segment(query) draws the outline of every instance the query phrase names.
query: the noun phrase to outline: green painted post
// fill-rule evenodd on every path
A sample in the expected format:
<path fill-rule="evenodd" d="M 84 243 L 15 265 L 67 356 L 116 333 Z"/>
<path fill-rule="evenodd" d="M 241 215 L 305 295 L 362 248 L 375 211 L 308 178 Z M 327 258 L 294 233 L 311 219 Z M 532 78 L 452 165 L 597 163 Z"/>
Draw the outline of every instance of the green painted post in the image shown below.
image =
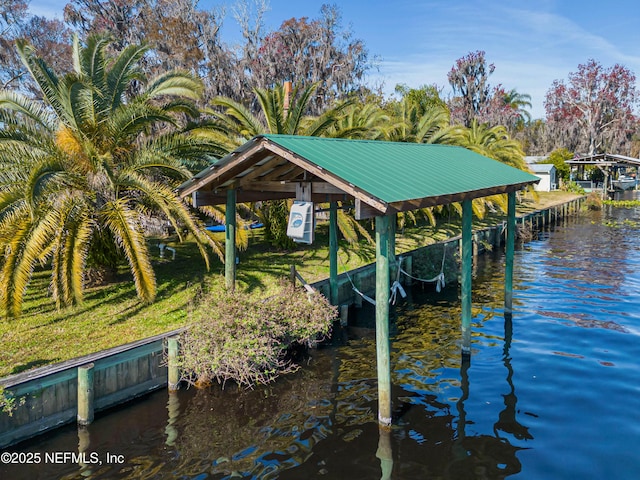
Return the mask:
<path fill-rule="evenodd" d="M 395 266 L 396 258 L 396 243 L 395 239 L 397 222 L 397 214 L 392 214 L 394 215 L 389 216 L 389 240 L 388 244 L 389 252 L 389 260 L 392 265 L 392 267 Z"/>
<path fill-rule="evenodd" d="M 471 353 L 471 314 L 472 258 L 472 207 L 471 200 L 464 200 L 462 204 L 463 209 L 462 216 L 462 250 L 461 283 L 462 332 L 462 352 L 463 356 L 469 356 Z"/>
<path fill-rule="evenodd" d="M 225 279 L 226 289 L 231 292 L 235 290 L 236 270 L 236 247 L 235 243 L 236 239 L 236 192 L 234 188 L 227 191 L 227 199 L 225 217 Z"/>
<path fill-rule="evenodd" d="M 409 256 L 404 257 L 404 269 L 407 273 L 409 275 L 413 275 L 412 260 L 412 256 L 408 255 Z M 408 276 L 404 277 L 404 282 L 406 286 L 411 286 L 413 283 L 412 278 Z"/>
<path fill-rule="evenodd" d="M 80 425 L 88 425 L 92 423 L 94 419 L 94 364 L 92 363 L 78 367 L 77 400 L 77 423 Z"/>
<path fill-rule="evenodd" d="M 330 300 L 333 305 L 338 305 L 339 300 L 338 297 L 338 247 L 337 232 L 338 228 L 337 217 L 337 202 L 330 202 L 329 242 L 330 275 Z"/>
<path fill-rule="evenodd" d="M 391 380 L 390 357 L 389 320 L 389 306 L 390 286 L 389 263 L 389 216 L 377 216 L 375 221 L 376 231 L 376 334 L 378 389 L 378 405 L 379 409 L 378 416 L 379 423 L 387 426 L 391 425 Z"/>
<path fill-rule="evenodd" d="M 178 339 L 174 337 L 167 340 L 168 359 L 168 387 L 169 391 L 177 391 L 179 388 L 180 377 L 179 373 L 178 358 Z"/>
<path fill-rule="evenodd" d="M 506 251 L 505 284 L 505 313 L 510 314 L 512 313 L 512 301 L 513 295 L 512 291 L 513 285 L 513 274 L 514 258 L 515 240 L 516 218 L 516 193 L 511 191 L 508 195 L 507 228 Z"/>

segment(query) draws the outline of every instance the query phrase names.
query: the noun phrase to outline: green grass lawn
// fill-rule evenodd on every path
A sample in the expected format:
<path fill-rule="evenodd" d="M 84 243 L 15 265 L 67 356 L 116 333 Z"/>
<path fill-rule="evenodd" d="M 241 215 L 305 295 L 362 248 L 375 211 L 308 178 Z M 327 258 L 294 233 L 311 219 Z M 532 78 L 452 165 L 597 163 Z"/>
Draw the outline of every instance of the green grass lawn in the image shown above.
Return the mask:
<path fill-rule="evenodd" d="M 176 260 L 159 258 L 158 239 L 150 242 L 158 286 L 157 300 L 151 305 L 143 305 L 138 301 L 130 275 L 124 272 L 112 283 L 106 286 L 87 289 L 83 305 L 58 312 L 48 293 L 50 271 L 46 269 L 36 271 L 26 296 L 23 315 L 18 319 L 5 319 L 0 325 L 0 377 L 102 350 L 182 327 L 188 324 L 188 312 L 202 291 L 222 291 L 224 287 L 224 264 L 217 258 L 212 259 L 210 272 L 206 271 L 204 263 L 195 245 L 188 241 L 179 244 L 174 237 L 161 240 L 176 249 Z M 251 231 L 250 247 L 239 254 L 240 261 L 237 272 L 238 287 L 261 297 L 274 292 L 280 278 L 288 276 L 291 265 L 296 265 L 297 269 L 309 283 L 328 277 L 329 272 L 327 224 L 319 224 L 314 245 L 301 245 L 293 251 L 282 252 L 271 249 L 263 242 L 259 231 Z M 449 225 L 445 220 L 435 227 L 423 224 L 409 228 L 397 234 L 397 252 L 412 250 L 460 234 L 459 219 L 455 217 Z M 339 254 L 339 273 L 372 262 L 375 255 L 375 246 L 363 244 L 351 248 L 341 243 Z M 577 197 L 565 192 L 552 192 L 518 205 L 519 214 L 540 209 Z M 474 228 L 491 226 L 502 221 L 505 215 L 493 214 L 482 220 L 474 219 Z"/>

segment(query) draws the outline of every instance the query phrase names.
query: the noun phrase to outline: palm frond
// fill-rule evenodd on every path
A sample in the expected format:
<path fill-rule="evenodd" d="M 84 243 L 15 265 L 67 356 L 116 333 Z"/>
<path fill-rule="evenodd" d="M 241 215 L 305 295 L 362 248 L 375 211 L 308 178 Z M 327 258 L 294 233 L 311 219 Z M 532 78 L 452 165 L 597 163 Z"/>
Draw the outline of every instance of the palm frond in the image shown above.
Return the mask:
<path fill-rule="evenodd" d="M 289 107 L 285 121 L 285 124 L 281 130 L 271 133 L 284 133 L 294 135 L 299 133 L 300 128 L 304 115 L 307 110 L 310 101 L 319 84 L 315 83 L 308 86 L 300 92 L 297 86 L 292 93 L 291 97 L 293 101 L 293 105 Z M 280 90 L 283 87 L 279 86 Z M 284 97 L 281 101 L 284 102 Z"/>
<path fill-rule="evenodd" d="M 283 113 L 283 105 L 282 98 L 283 94 L 281 86 L 277 86 L 274 90 L 255 88 L 254 92 L 260 105 L 266 121 L 269 132 L 274 134 L 291 133 L 285 129 L 285 121 Z"/>
<path fill-rule="evenodd" d="M 118 245 L 123 251 L 132 272 L 137 294 L 142 301 L 149 303 L 155 299 L 156 291 L 156 282 L 148 250 L 137 212 L 129 207 L 124 199 L 116 199 L 105 204 L 99 212 L 100 219 L 113 235 Z"/>
<path fill-rule="evenodd" d="M 64 118 L 65 114 L 63 107 L 60 101 L 59 86 L 59 80 L 56 75 L 44 61 L 36 56 L 34 48 L 23 39 L 16 40 L 17 50 L 21 60 L 42 92 L 47 102 L 54 110 L 58 116 Z"/>
<path fill-rule="evenodd" d="M 113 63 L 110 68 L 106 76 L 106 91 L 107 95 L 106 102 L 109 106 L 109 110 L 114 110 L 122 105 L 124 93 L 132 81 L 140 76 L 139 62 L 148 50 L 148 47 L 141 45 L 132 45 L 125 48 Z"/>
<path fill-rule="evenodd" d="M 185 72 L 175 71 L 169 71 L 152 79 L 144 92 L 143 96 L 148 99 L 154 99 L 163 96 L 183 97 L 195 100 L 199 99 L 204 88 L 201 80 Z"/>
<path fill-rule="evenodd" d="M 249 109 L 240 103 L 226 97 L 217 97 L 212 101 L 212 105 L 220 107 L 224 109 L 223 114 L 210 110 L 207 111 L 223 122 L 227 129 L 227 134 L 237 134 L 246 140 L 254 136 L 265 132 L 267 129 L 257 117 L 251 113 Z"/>

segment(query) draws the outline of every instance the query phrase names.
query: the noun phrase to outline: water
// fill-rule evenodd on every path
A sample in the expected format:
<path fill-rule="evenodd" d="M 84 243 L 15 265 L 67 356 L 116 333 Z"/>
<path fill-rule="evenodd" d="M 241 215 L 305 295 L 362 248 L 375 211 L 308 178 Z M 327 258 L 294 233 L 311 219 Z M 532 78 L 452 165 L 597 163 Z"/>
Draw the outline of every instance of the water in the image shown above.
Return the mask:
<path fill-rule="evenodd" d="M 377 397 L 374 332 L 366 327 L 371 321 L 373 310 L 362 309 L 358 321 L 361 326 L 336 337 L 335 345 L 319 349 L 299 373 L 280 378 L 274 385 L 247 391 L 213 389 L 208 391 L 186 390 L 173 395 L 160 391 L 128 407 L 103 414 L 84 431 L 68 426 L 11 451 L 42 456 L 39 465 L 0 466 L 0 479 L 45 478 L 216 479 L 220 478 L 441 479 L 636 479 L 640 470 L 640 386 L 637 363 L 640 352 L 640 324 L 637 306 L 640 301 L 640 209 L 611 209 L 574 218 L 516 251 L 513 318 L 506 320 L 502 310 L 504 265 L 500 252 L 482 256 L 474 270 L 472 360 L 464 365 L 460 357 L 460 308 L 455 286 L 437 295 L 431 288 L 413 288 L 411 300 L 393 308 L 392 346 L 394 425 L 390 432 L 380 432 L 377 423 Z M 81 449 L 91 463 L 79 463 L 77 458 L 50 456 L 58 451 L 76 454 Z"/>

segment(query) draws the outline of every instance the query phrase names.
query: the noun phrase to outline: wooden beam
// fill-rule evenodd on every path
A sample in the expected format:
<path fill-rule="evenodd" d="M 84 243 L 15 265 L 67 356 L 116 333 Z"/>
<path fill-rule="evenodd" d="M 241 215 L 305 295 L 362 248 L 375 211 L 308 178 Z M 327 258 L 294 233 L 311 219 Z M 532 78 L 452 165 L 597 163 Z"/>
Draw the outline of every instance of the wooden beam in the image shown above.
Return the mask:
<path fill-rule="evenodd" d="M 259 162 L 272 153 L 264 148 L 267 139 L 261 139 L 246 149 L 235 154 L 233 152 L 220 162 L 212 166 L 210 172 L 180 192 L 180 196 L 183 198 L 200 189 L 206 186 L 212 189 L 223 184 L 251 166 Z"/>
<path fill-rule="evenodd" d="M 528 183 L 524 183 L 506 186 L 498 186 L 485 189 L 458 193 L 454 194 L 434 196 L 411 200 L 389 203 L 390 210 L 398 212 L 408 211 L 423 208 L 439 205 L 445 205 L 457 202 L 462 202 L 466 200 L 471 200 L 478 198 L 514 192 L 520 190 L 528 185 Z"/>
<path fill-rule="evenodd" d="M 296 192 L 296 188 L 299 182 L 289 182 L 267 181 L 257 181 L 257 182 L 246 185 L 242 188 L 245 191 L 283 192 Z M 346 192 L 337 187 L 323 181 L 321 182 L 303 182 L 311 184 L 313 193 L 326 194 L 335 194 L 344 195 Z"/>
<path fill-rule="evenodd" d="M 287 161 L 280 158 L 280 157 L 275 156 L 270 160 L 265 163 L 265 164 L 257 166 L 252 170 L 245 175 L 239 177 L 238 186 L 242 186 L 248 183 L 256 178 L 261 176 L 283 165 L 283 162 L 288 163 Z"/>
<path fill-rule="evenodd" d="M 379 210 L 359 199 L 357 197 L 355 200 L 355 216 L 356 220 L 360 220 L 365 219 L 374 218 L 378 216 L 387 212 L 387 209 L 383 210 Z"/>
<path fill-rule="evenodd" d="M 276 180 L 281 181 L 287 181 L 291 182 L 298 181 L 310 181 L 314 179 L 308 177 L 314 177 L 306 174 L 308 173 L 302 169 L 298 167 L 293 167 L 290 171 L 282 173 Z"/>
<path fill-rule="evenodd" d="M 268 174 L 261 177 L 260 181 L 275 181 L 284 180 L 282 177 L 286 176 L 291 177 L 292 172 L 296 176 L 303 174 L 304 171 L 297 166 L 290 163 L 291 162 L 287 162 L 273 171 Z"/>
<path fill-rule="evenodd" d="M 237 203 L 250 203 L 260 201 L 275 200 L 295 197 L 295 192 L 269 192 L 251 191 L 237 190 Z M 204 191 L 199 191 L 195 192 L 196 202 L 193 204 L 198 207 L 207 206 L 222 205 L 226 204 L 227 199 L 226 194 L 226 190 L 221 190 L 216 193 Z"/>
<path fill-rule="evenodd" d="M 261 201 L 265 201 L 292 198 L 296 198 L 295 187 L 289 191 L 278 192 L 243 190 L 237 190 L 236 197 L 236 203 L 251 203 Z M 226 204 L 226 190 L 221 190 L 216 193 L 212 192 L 200 191 L 194 192 L 195 196 L 195 201 L 194 205 L 198 207 L 220 205 Z M 331 193 L 325 192 L 325 188 L 320 188 L 321 192 L 312 192 L 311 199 L 314 203 L 328 203 L 334 201 L 347 202 L 353 198 L 343 192 L 337 193 Z"/>

